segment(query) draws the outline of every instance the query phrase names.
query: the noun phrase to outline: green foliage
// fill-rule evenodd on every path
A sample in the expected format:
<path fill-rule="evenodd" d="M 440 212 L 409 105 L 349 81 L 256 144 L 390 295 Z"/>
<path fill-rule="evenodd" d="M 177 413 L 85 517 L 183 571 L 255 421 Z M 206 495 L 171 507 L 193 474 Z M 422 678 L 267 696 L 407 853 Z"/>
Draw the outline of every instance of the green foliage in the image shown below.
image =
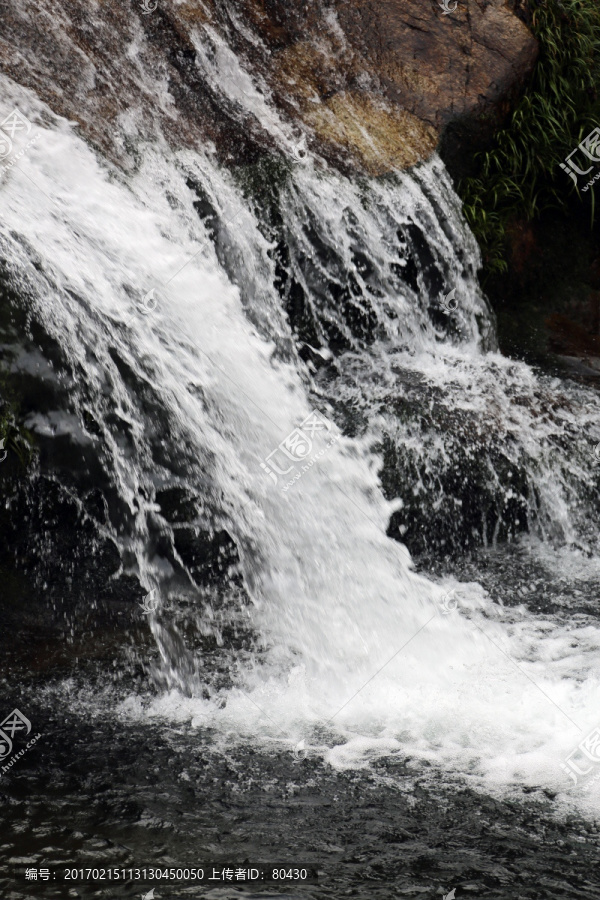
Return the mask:
<path fill-rule="evenodd" d="M 476 156 L 478 170 L 474 176 L 462 180 L 459 188 L 464 204 L 465 214 L 481 246 L 487 274 L 506 272 L 507 230 L 514 221 L 535 219 L 542 211 L 552 208 L 564 209 L 571 195 L 583 200 L 573 182 L 559 165 L 600 122 L 600 0 L 530 0 L 531 27 L 539 42 L 540 54 L 527 89 L 513 112 L 507 125 L 496 134 L 493 149 Z M 593 219 L 594 187 L 589 190 Z"/>

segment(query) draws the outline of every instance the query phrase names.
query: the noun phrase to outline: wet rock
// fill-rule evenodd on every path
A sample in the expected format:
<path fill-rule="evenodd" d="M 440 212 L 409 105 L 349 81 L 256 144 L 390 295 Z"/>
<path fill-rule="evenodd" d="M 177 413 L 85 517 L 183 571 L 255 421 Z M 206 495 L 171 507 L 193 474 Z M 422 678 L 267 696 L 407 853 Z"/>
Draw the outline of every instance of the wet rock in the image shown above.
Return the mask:
<path fill-rule="evenodd" d="M 178 524 L 192 521 L 198 516 L 198 512 L 201 507 L 201 502 L 199 498 L 191 494 L 186 488 L 180 487 L 172 487 L 157 492 L 156 500 L 160 507 L 162 516 L 171 524 Z"/>
<path fill-rule="evenodd" d="M 437 2 L 424 4 L 419 0 L 384 0 L 378 3 L 336 2 L 335 15 L 312 2 L 283 12 L 283 3 L 243 0 L 243 10 L 255 10 L 255 24 L 271 51 L 273 60 L 270 86 L 289 112 L 294 108 L 330 153 L 339 164 L 342 158 L 369 173 L 407 167 L 430 155 L 443 131 L 452 125 L 454 140 L 470 131 L 472 139 L 479 130 L 489 134 L 493 125 L 506 111 L 505 102 L 529 74 L 537 57 L 537 43 L 523 21 L 501 0 L 460 2 L 450 15 L 445 15 Z M 382 115 L 396 120 L 382 128 Z M 376 144 L 376 165 L 371 150 L 370 143 Z M 382 130 L 388 135 L 382 143 Z"/>
<path fill-rule="evenodd" d="M 553 351 L 563 354 L 580 357 L 600 358 L 600 336 L 592 334 L 580 324 L 564 314 L 556 313 L 545 320 L 550 332 L 550 344 Z"/>
<path fill-rule="evenodd" d="M 423 6 L 422 0 L 383 0 L 379 3 L 338 2 L 333 9 L 313 0 L 297 7 L 278 0 L 232 0 L 228 5 L 162 2 L 147 16 L 137 2 L 128 7 L 113 0 L 91 7 L 78 0 L 65 0 L 58 18 L 48 0 L 31 0 L 8 10 L 3 21 L 5 39 L 0 46 L 0 70 L 41 97 L 54 112 L 78 123 L 84 135 L 113 161 L 128 169 L 137 166 L 140 147 L 162 134 L 174 148 L 211 145 L 223 163 L 246 166 L 277 145 L 267 126 L 225 94 L 206 73 L 201 55 L 213 61 L 223 38 L 258 81 L 267 86 L 271 101 L 303 134 L 310 145 L 336 165 L 374 175 L 409 166 L 431 155 L 444 128 L 457 121 L 485 121 L 499 113 L 507 96 L 528 74 L 536 58 L 536 43 L 526 26 L 502 0 L 468 0 L 447 16 L 434 1 Z"/>
<path fill-rule="evenodd" d="M 115 656 L 126 639 L 126 630 L 135 620 L 135 601 L 141 599 L 143 592 L 136 577 L 122 574 L 120 555 L 114 542 L 102 534 L 81 503 L 53 478 L 23 471 L 20 478 L 9 472 L 0 482 L 4 502 L 0 508 L 0 527 L 3 537 L 0 555 L 0 648 L 6 663 L 24 659 L 31 670 L 68 665 L 78 665 L 79 661 Z M 99 496 L 88 498 L 99 506 Z"/>
<path fill-rule="evenodd" d="M 196 584 L 207 585 L 220 580 L 237 564 L 239 560 L 237 548 L 234 541 L 225 530 L 210 533 L 190 528 L 176 529 L 174 541 L 176 550 L 193 577 Z"/>
<path fill-rule="evenodd" d="M 417 398 L 409 395 L 394 402 L 395 411 L 400 418 L 410 422 L 424 444 L 437 434 L 444 434 L 444 452 L 435 468 L 410 452 L 403 444 L 388 437 L 383 440 L 381 482 L 387 498 L 402 498 L 402 507 L 391 516 L 387 535 L 404 543 L 416 558 L 446 557 L 454 558 L 474 548 L 514 539 L 519 534 L 529 530 L 528 509 L 531 489 L 528 481 L 525 461 L 511 459 L 511 449 L 498 423 L 490 419 L 484 423 L 479 416 L 463 411 L 459 414 L 434 403 L 426 413 Z"/>
<path fill-rule="evenodd" d="M 404 108 L 438 129 L 459 118 L 491 113 L 513 87 L 525 78 L 531 70 L 537 55 L 536 41 L 525 25 L 509 8 L 504 0 L 470 0 L 458 3 L 450 15 L 445 15 L 437 2 L 424 3 L 420 0 L 379 0 L 378 3 L 338 3 L 338 17 L 348 39 L 373 61 L 373 67 L 380 76 L 388 96 Z"/>
<path fill-rule="evenodd" d="M 306 114 L 306 119 L 324 142 L 334 146 L 340 145 L 353 154 L 359 160 L 364 171 L 372 175 L 383 175 L 392 168 L 405 169 L 428 157 L 437 147 L 437 135 L 436 130 L 405 110 L 392 107 L 369 95 L 350 92 L 340 92 Z"/>

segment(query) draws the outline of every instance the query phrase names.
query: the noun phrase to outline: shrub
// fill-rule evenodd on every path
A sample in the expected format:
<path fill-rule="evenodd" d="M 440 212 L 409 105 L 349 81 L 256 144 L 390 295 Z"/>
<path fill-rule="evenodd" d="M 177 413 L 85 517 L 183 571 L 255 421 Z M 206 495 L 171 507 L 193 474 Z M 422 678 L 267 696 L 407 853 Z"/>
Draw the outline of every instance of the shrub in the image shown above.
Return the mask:
<path fill-rule="evenodd" d="M 600 5 L 597 0 L 530 0 L 531 27 L 539 42 L 540 54 L 530 81 L 506 125 L 496 133 L 492 149 L 476 154 L 476 174 L 462 180 L 459 186 L 466 217 L 481 246 L 484 260 L 484 275 L 506 272 L 507 229 L 516 221 L 531 221 L 550 208 L 565 209 L 571 197 L 582 200 L 579 190 L 560 167 L 565 158 L 595 126 L 600 125 Z M 593 186 L 590 190 L 592 224 L 594 213 Z"/>

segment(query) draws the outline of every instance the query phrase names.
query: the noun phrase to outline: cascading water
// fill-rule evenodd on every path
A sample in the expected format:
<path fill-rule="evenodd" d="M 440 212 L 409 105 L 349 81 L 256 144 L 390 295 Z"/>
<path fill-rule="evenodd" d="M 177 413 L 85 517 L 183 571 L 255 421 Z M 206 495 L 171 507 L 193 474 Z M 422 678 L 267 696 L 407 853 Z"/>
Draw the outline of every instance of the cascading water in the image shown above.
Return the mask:
<path fill-rule="evenodd" d="M 518 546 L 550 570 L 558 558 L 582 570 L 572 577 L 593 584 L 597 475 L 592 451 L 600 436 L 597 396 L 498 355 L 492 317 L 476 281 L 478 254 L 441 161 L 436 158 L 411 173 L 353 183 L 312 156 L 253 169 L 237 182 L 203 150 L 173 153 L 163 145 L 144 146 L 139 170 L 129 179 L 105 168 L 74 132 L 28 93 L 3 80 L 3 97 L 33 122 L 40 139 L 1 181 L 0 251 L 8 280 L 26 301 L 29 318 L 61 352 L 50 374 L 68 395 L 68 415 L 49 411 L 26 424 L 41 437 L 64 435 L 85 459 L 95 457 L 110 503 L 106 532 L 119 546 L 124 567 L 160 596 L 161 608 L 148 619 L 162 659 L 154 674 L 162 692 L 152 699 L 131 695 L 119 705 L 122 717 L 160 716 L 212 729 L 217 741 L 253 740 L 289 749 L 299 740 L 337 766 L 358 766 L 382 753 L 406 754 L 503 785 L 517 782 L 561 787 L 561 760 L 595 724 L 600 677 L 593 656 L 600 632 L 589 622 L 495 603 L 477 583 L 417 574 L 404 544 L 442 560 L 473 542 L 490 546 L 529 530 Z M 230 101 L 255 111 L 287 153 L 296 140 L 227 50 L 228 70 L 219 56 L 220 88 Z M 273 452 L 317 410 L 313 465 L 284 474 Z M 197 581 L 192 544 L 202 534 L 212 535 L 225 586 Z M 193 509 L 184 520 L 166 514 L 166 496 L 191 498 Z M 507 569 L 517 545 L 509 542 L 504 550 Z M 206 637 L 217 652 L 202 654 Z"/>

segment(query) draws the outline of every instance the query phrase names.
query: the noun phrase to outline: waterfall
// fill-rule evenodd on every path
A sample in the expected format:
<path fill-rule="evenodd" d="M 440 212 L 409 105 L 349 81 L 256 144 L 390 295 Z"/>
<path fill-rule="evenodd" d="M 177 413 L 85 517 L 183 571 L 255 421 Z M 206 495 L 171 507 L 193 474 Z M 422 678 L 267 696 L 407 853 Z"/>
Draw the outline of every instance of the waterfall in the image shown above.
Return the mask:
<path fill-rule="evenodd" d="M 0 182 L 0 253 L 5 276 L 25 306 L 33 334 L 44 334 L 41 356 L 56 347 L 44 378 L 59 383 L 66 408 L 33 415 L 26 424 L 41 438 L 61 436 L 98 465 L 110 504 L 106 531 L 119 547 L 123 566 L 160 597 L 160 613 L 147 618 L 161 656 L 158 699 L 131 696 L 118 707 L 122 715 L 161 716 L 215 729 L 216 740 L 259 740 L 289 749 L 299 740 L 337 766 L 361 765 L 381 752 L 406 754 L 498 783 L 561 784 L 560 761 L 596 722 L 595 626 L 494 603 L 478 583 L 419 575 L 404 544 L 435 553 L 466 536 L 493 547 L 528 531 L 521 544 L 551 569 L 559 558 L 593 580 L 598 476 L 593 451 L 600 437 L 597 395 L 500 356 L 495 343 L 493 317 L 477 282 L 478 253 L 443 165 L 437 157 L 409 173 L 352 181 L 312 156 L 252 167 L 235 177 L 217 164 L 208 148 L 173 152 L 161 141 L 140 147 L 138 171 L 127 177 L 98 159 L 69 123 L 56 117 L 29 93 L 3 78 L 1 96 L 31 122 L 38 139 Z M 232 540 L 226 586 L 195 581 L 190 540 L 205 534 Z M 276 114 L 234 67 L 237 101 Z M 184 524 L 166 514 L 164 498 L 178 491 L 195 504 Z M 282 123 L 271 126 L 286 153 L 294 138 Z M 464 500 L 449 488 L 459 475 L 466 483 Z M 217 654 L 202 653 L 201 640 L 210 636 Z M 211 661 L 217 659 L 229 677 L 218 680 Z"/>

